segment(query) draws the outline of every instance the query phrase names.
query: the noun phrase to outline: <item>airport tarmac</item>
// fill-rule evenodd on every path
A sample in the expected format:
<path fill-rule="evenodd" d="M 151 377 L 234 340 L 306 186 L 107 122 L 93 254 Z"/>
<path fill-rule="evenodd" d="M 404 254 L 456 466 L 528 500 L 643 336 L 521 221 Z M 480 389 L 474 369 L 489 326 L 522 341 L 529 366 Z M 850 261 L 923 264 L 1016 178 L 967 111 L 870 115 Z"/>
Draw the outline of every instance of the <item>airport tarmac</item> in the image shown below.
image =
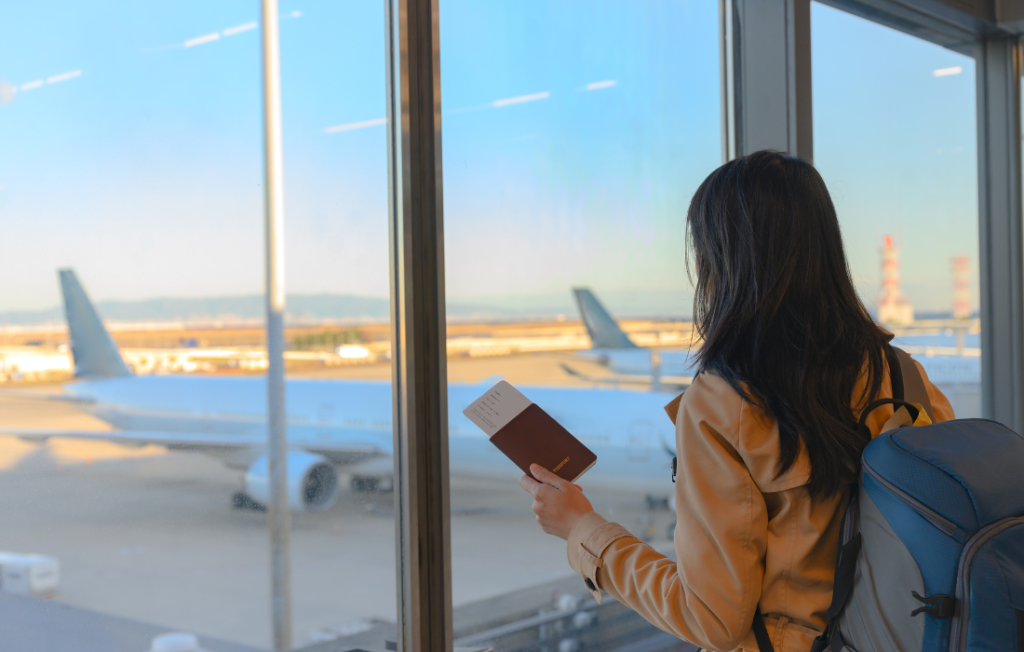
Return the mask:
<path fill-rule="evenodd" d="M 102 612 L 256 646 L 270 647 L 269 555 L 265 513 L 231 509 L 230 496 L 241 487 L 241 473 L 199 453 L 169 452 L 153 445 L 131 450 L 108 443 L 52 439 L 41 445 L 0 436 L 0 550 L 41 553 L 58 557 L 62 568 L 58 600 Z M 292 558 L 295 644 L 300 645 L 337 633 L 351 632 L 366 622 L 395 619 L 394 530 L 391 497 L 346 493 L 325 513 L 293 515 Z M 453 599 L 457 606 L 570 574 L 563 541 L 543 534 L 533 520 L 529 497 L 515 484 L 455 478 L 451 479 Z M 567 375 L 558 364 L 572 357 L 547 355 L 448 361 L 451 382 L 478 382 L 500 374 L 515 384 L 588 385 Z M 105 428 L 103 424 L 68 404 L 0 394 L 0 427 Z M 638 533 L 652 533 L 655 547 L 672 548 L 666 533 L 673 517 L 667 511 L 647 512 L 643 495 L 622 495 L 587 486 L 582 482 L 596 509 Z M 391 378 L 388 365 L 333 369 L 332 377 Z M 589 373 L 600 373 L 596 364 L 574 361 L 570 364 Z M 59 386 L 42 386 L 39 392 L 59 392 Z M 666 496 L 673 486 L 666 476 Z"/>

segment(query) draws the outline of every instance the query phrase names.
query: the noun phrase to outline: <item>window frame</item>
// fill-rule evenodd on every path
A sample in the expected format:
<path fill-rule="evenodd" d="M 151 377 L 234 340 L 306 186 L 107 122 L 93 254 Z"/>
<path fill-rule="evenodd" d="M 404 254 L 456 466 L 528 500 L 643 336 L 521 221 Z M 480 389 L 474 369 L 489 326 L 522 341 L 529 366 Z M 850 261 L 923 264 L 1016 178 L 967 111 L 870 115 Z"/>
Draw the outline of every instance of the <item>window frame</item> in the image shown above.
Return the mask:
<path fill-rule="evenodd" d="M 982 360 L 982 415 L 1024 433 L 1024 238 L 1022 223 L 1021 98 L 1022 52 L 1019 23 L 998 23 L 996 18 L 1011 0 L 999 0 L 995 15 L 968 12 L 948 0 L 820 0 L 822 3 L 969 56 L 977 61 L 977 101 L 980 304 Z M 724 110 L 723 140 L 726 159 L 768 147 L 791 153 L 813 161 L 810 39 L 809 0 L 720 0 Z"/>
<path fill-rule="evenodd" d="M 452 650 L 451 540 L 449 503 L 443 205 L 442 198 L 439 0 L 385 0 L 387 39 L 388 132 L 391 277 L 398 608 L 398 650 L 409 652 Z M 983 414 L 1024 432 L 1024 253 L 1021 198 L 1021 43 L 1015 25 L 1000 25 L 993 16 L 970 14 L 947 0 L 823 0 L 826 4 L 974 57 L 978 62 L 978 148 Z M 771 146 L 813 161 L 809 0 L 720 0 L 723 110 L 723 160 Z"/>
<path fill-rule="evenodd" d="M 450 542 L 450 513 L 448 459 L 447 371 L 443 209 L 442 189 L 439 0 L 385 0 L 387 99 L 389 232 L 391 292 L 396 554 L 398 651 L 424 651 L 453 649 Z"/>

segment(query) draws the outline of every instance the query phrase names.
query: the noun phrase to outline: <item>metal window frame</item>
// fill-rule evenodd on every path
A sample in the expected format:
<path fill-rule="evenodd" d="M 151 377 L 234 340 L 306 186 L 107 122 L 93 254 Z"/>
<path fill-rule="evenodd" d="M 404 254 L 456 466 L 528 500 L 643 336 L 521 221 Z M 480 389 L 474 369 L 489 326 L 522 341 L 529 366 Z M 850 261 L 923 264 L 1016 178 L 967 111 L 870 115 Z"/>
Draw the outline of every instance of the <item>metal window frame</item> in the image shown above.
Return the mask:
<path fill-rule="evenodd" d="M 442 182 L 440 68 L 438 0 L 385 0 L 389 193 L 389 219 L 392 331 L 397 593 L 397 650 L 408 652 L 453 650 L 452 628 L 445 295 Z"/>
<path fill-rule="evenodd" d="M 772 149 L 789 153 L 813 162 L 813 134 L 811 80 L 810 0 L 720 0 L 722 119 L 723 161 L 764 149 Z"/>
<path fill-rule="evenodd" d="M 975 58 L 977 65 L 978 192 L 983 415 L 1024 433 L 1024 231 L 1022 227 L 1021 100 L 1022 49 L 1019 36 L 1024 30 L 1024 0 L 994 0 L 990 2 L 964 2 L 960 0 L 820 0 L 822 3 Z M 721 18 L 723 117 L 723 156 L 725 160 L 765 148 L 773 148 L 813 160 L 809 0 L 721 0 Z"/>
<path fill-rule="evenodd" d="M 396 497 L 396 534 L 399 650 L 414 652 L 452 649 L 450 534 L 448 463 L 439 41 L 438 0 L 386 0 L 389 188 Z M 962 21 L 948 20 L 948 13 L 921 11 L 914 4 L 943 4 L 944 0 L 828 0 L 830 4 L 960 51 L 969 46 L 979 61 L 979 193 L 982 277 L 982 320 L 989 325 L 983 333 L 985 413 L 1021 431 L 1024 396 L 1024 336 L 1024 274 L 1022 270 L 1020 108 L 1021 45 L 999 24 L 973 16 Z M 723 155 L 726 159 L 768 146 L 813 160 L 809 0 L 722 0 Z"/>
<path fill-rule="evenodd" d="M 1021 94 L 1022 54 L 1020 39 L 1014 35 L 980 39 L 976 46 L 978 146 L 979 238 L 979 266 L 981 289 L 982 400 L 984 416 L 1003 423 L 1018 433 L 1024 433 L 1024 306 L 1024 247 L 1022 241 Z"/>

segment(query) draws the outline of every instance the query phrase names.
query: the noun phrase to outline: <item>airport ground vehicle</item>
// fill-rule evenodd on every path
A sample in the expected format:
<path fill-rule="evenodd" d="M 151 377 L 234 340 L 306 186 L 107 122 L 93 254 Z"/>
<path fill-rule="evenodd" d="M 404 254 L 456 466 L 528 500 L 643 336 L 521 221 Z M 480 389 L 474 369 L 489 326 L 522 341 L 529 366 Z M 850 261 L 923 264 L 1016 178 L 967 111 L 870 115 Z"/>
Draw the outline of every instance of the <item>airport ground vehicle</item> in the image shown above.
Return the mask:
<path fill-rule="evenodd" d="M 35 554 L 24 554 L 8 552 L 0 552 L 0 590 L 10 593 L 29 595 L 47 596 L 52 594 L 57 590 L 59 575 L 59 561 L 53 557 Z"/>

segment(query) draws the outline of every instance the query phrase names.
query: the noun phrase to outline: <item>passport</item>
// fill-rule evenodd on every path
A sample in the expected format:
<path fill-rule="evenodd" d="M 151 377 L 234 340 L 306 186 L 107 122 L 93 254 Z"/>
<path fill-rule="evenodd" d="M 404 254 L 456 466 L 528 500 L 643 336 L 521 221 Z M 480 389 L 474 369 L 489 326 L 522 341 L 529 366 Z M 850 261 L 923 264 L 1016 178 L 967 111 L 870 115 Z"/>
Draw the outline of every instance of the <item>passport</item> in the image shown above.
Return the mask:
<path fill-rule="evenodd" d="M 506 381 L 500 381 L 463 410 L 463 414 L 487 434 L 491 442 L 528 475 L 530 464 L 537 464 L 553 472 L 568 481 L 574 482 L 596 463 L 597 456 L 547 413 Z"/>

